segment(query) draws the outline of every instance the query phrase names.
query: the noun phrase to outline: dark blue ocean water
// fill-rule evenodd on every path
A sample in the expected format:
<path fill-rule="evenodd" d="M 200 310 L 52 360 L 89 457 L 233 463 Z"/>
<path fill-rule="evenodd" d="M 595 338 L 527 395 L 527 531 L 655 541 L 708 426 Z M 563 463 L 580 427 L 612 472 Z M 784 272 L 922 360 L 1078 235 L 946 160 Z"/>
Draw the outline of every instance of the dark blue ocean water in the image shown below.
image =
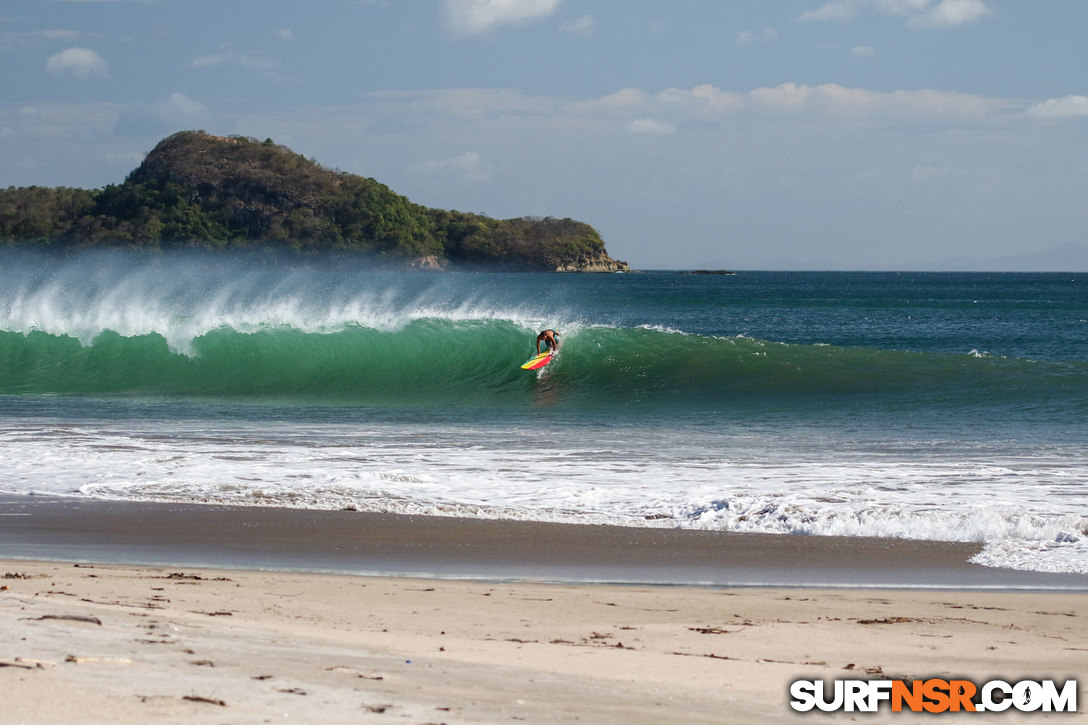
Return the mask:
<path fill-rule="evenodd" d="M 664 272 L 600 275 L 379 272 L 352 260 L 275 260 L 254 256 L 96 252 L 63 257 L 10 252 L 0 257 L 0 490 L 132 498 L 359 509 L 717 529 L 986 541 L 981 562 L 1041 570 L 1088 571 L 1088 453 L 1088 274 L 743 273 L 703 275 Z M 532 353 L 537 330 L 558 329 L 563 345 L 554 363 L 534 374 L 517 367 Z"/>

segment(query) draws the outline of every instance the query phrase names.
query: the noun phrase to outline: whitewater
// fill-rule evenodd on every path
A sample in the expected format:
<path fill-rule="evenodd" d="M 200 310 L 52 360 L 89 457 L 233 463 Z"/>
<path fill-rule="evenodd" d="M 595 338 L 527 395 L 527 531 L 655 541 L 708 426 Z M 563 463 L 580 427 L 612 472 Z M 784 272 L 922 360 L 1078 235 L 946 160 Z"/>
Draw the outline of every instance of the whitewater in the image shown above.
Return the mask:
<path fill-rule="evenodd" d="M 1088 573 L 1088 395 L 1087 274 L 742 273 L 697 276 L 672 272 L 594 275 L 405 272 L 377 269 L 367 260 L 185 252 L 88 251 L 62 254 L 7 249 L 0 256 L 0 491 L 8 493 L 331 509 L 809 535 L 864 536 L 981 542 L 977 563 L 1028 570 Z M 517 368 L 532 352 L 536 333 L 547 326 L 562 332 L 563 347 L 552 365 L 533 373 Z"/>

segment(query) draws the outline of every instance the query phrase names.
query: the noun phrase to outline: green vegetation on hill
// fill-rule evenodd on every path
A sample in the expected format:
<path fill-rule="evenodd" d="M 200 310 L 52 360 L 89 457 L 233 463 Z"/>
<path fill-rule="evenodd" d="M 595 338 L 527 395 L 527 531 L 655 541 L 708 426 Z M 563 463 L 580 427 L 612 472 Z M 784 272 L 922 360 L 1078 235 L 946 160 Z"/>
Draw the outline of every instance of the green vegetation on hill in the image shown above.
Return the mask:
<path fill-rule="evenodd" d="M 477 214 L 432 209 L 415 204 L 373 179 L 331 170 L 272 142 L 238 137 L 225 138 L 187 130 L 162 140 L 122 184 L 98 190 L 29 187 L 0 190 L 0 241 L 56 247 L 91 246 L 248 248 L 269 246 L 300 251 L 361 251 L 385 259 L 435 266 L 476 265 L 514 269 L 611 271 L 628 267 L 608 257 L 599 234 L 590 225 L 569 219 L 525 218 L 498 220 Z"/>

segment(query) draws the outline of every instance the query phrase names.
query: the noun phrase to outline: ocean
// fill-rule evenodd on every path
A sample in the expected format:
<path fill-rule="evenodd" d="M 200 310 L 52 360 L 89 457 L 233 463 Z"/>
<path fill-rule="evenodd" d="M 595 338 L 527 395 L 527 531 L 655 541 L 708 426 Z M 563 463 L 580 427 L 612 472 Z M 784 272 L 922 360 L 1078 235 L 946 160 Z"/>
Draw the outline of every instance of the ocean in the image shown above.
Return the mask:
<path fill-rule="evenodd" d="M 1088 573 L 1088 274 L 753 272 L 719 275 L 660 272 L 580 275 L 377 271 L 363 260 L 279 258 L 263 254 L 90 251 L 57 255 L 9 248 L 0 252 L 0 492 L 170 502 L 178 501 L 713 530 L 982 542 L 979 564 L 1037 571 Z M 561 332 L 561 351 L 549 366 L 533 373 L 518 368 L 533 353 L 536 332 L 549 327 Z"/>

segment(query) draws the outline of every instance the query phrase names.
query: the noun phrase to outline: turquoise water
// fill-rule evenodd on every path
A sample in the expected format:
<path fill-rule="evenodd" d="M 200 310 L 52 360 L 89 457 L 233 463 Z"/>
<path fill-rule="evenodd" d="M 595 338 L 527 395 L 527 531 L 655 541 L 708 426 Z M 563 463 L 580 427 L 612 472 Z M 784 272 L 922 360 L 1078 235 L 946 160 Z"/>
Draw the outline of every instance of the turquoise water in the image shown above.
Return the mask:
<path fill-rule="evenodd" d="M 1088 453 L 1088 274 L 740 273 L 728 276 L 654 272 L 602 275 L 374 272 L 351 260 L 291 261 L 263 257 L 93 252 L 61 257 L 9 251 L 0 258 L 0 490 L 163 500 L 185 500 L 738 530 L 985 541 L 982 563 L 1052 571 L 1088 571 Z M 562 332 L 562 349 L 552 364 L 537 373 L 519 370 L 545 326 Z"/>

